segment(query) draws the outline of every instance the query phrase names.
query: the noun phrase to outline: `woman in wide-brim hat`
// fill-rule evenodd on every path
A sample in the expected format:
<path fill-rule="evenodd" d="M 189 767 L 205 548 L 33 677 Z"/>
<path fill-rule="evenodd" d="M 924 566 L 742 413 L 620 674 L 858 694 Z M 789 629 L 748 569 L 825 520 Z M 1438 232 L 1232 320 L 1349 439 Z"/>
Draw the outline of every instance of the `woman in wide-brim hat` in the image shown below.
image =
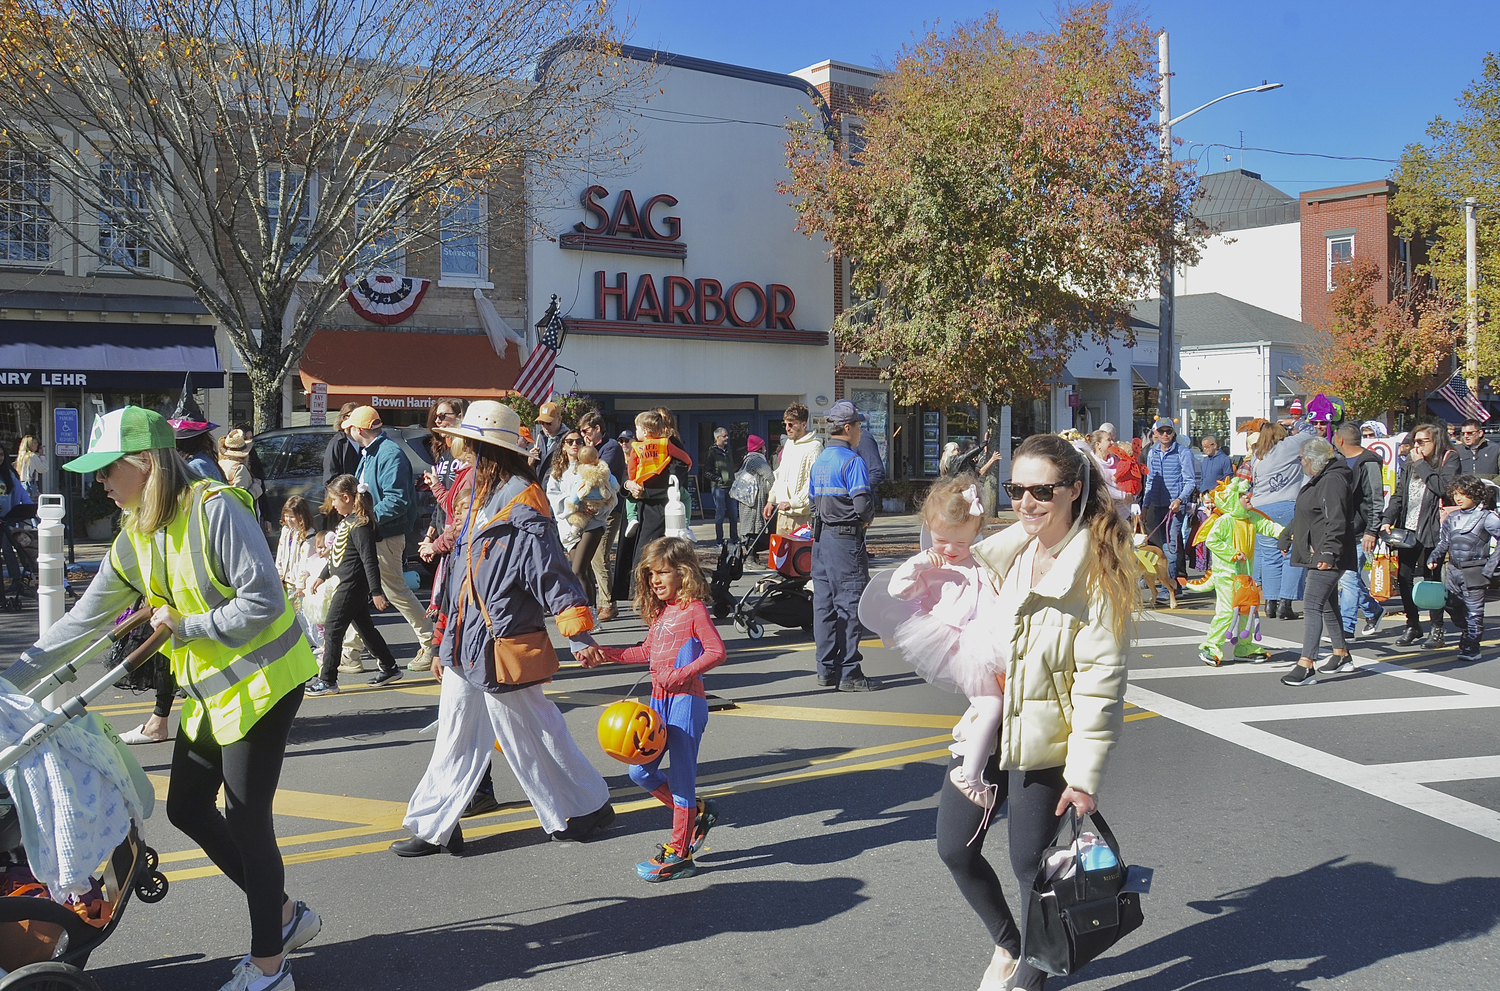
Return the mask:
<path fill-rule="evenodd" d="M 462 438 L 473 453 L 469 498 L 452 551 L 441 601 L 448 622 L 431 669 L 441 684 L 437 739 L 428 768 L 412 796 L 404 823 L 414 836 L 391 844 L 395 854 L 410 857 L 464 849 L 459 819 L 484 776 L 497 742 L 544 828 L 556 840 L 584 839 L 614 820 L 606 783 L 572 738 L 558 708 L 542 692 L 559 665 L 544 620 L 549 612 L 577 651 L 592 646 L 593 617 L 584 591 L 567 560 L 546 498 L 529 463 L 517 413 L 496 401 L 473 402 L 457 426 L 435 428 L 446 436 Z"/>
<path fill-rule="evenodd" d="M 218 465 L 227 483 L 251 491 L 254 481 L 247 463 L 250 453 L 250 444 L 241 430 L 234 429 L 219 440 L 219 458 Z"/>
<path fill-rule="evenodd" d="M 284 955 L 315 937 L 322 923 L 302 902 L 294 902 L 284 893 L 284 869 L 271 814 L 290 727 L 303 697 L 303 684 L 318 668 L 286 597 L 271 554 L 244 491 L 192 475 L 176 448 L 173 427 L 157 412 L 128 405 L 95 419 L 87 454 L 64 465 L 65 470 L 92 475 L 123 512 L 121 531 L 81 600 L 3 675 L 9 686 L 37 697 L 53 690 L 81 640 L 99 635 L 144 592 L 154 627 L 172 629 L 170 664 L 174 678 L 188 689 L 172 757 L 166 814 L 246 896 L 251 924 L 250 955 L 239 961 L 223 991 L 293 988 Z M 225 811 L 216 808 L 221 789 L 227 796 Z"/>

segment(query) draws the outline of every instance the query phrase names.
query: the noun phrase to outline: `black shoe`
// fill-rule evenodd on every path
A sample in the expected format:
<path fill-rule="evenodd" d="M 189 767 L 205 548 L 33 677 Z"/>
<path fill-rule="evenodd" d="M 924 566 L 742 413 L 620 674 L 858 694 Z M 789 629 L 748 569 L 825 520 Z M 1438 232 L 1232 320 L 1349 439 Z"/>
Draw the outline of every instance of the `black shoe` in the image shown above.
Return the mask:
<path fill-rule="evenodd" d="M 480 790 L 475 793 L 461 814 L 461 819 L 485 814 L 497 810 L 500 806 L 493 792 Z"/>
<path fill-rule="evenodd" d="M 1313 668 L 1303 666 L 1299 663 L 1280 679 L 1282 684 L 1293 687 L 1311 686 L 1317 684 L 1317 677 Z"/>
<path fill-rule="evenodd" d="M 1296 620 L 1300 618 L 1292 609 L 1292 599 L 1281 599 L 1280 618 L 1284 620 Z"/>
<path fill-rule="evenodd" d="M 1437 649 L 1445 647 L 1446 644 L 1444 631 L 1440 628 L 1434 628 L 1424 642 L 1423 646 L 1428 649 Z"/>
<path fill-rule="evenodd" d="M 840 680 L 835 676 L 829 676 L 817 675 L 816 679 L 818 687 L 831 688 L 836 687 Z"/>
<path fill-rule="evenodd" d="M 444 850 L 455 856 L 461 855 L 464 848 L 464 841 L 460 826 L 456 825 L 446 844 L 440 845 L 427 842 L 419 837 L 413 836 L 403 840 L 393 842 L 389 848 L 400 857 L 409 858 L 428 856 Z"/>
<path fill-rule="evenodd" d="M 1351 655 L 1334 655 L 1329 656 L 1317 670 L 1321 673 L 1353 672 L 1355 668 Z"/>
<path fill-rule="evenodd" d="M 401 680 L 404 676 L 404 672 L 399 668 L 386 669 L 382 668 L 374 677 L 369 680 L 368 684 L 372 686 L 379 686 L 389 684 Z"/>
<path fill-rule="evenodd" d="M 583 842 L 591 838 L 597 832 L 609 827 L 615 819 L 615 811 L 608 801 L 604 806 L 588 814 L 569 818 L 564 829 L 551 834 L 551 840 L 558 842 Z"/>
<path fill-rule="evenodd" d="M 867 692 L 881 690 L 882 684 L 879 680 L 862 675 L 841 680 L 838 684 L 838 690 L 842 692 Z"/>
<path fill-rule="evenodd" d="M 1423 631 L 1419 628 L 1407 627 L 1402 636 L 1395 641 L 1395 646 L 1402 647 L 1407 647 L 1415 645 L 1423 639 Z"/>

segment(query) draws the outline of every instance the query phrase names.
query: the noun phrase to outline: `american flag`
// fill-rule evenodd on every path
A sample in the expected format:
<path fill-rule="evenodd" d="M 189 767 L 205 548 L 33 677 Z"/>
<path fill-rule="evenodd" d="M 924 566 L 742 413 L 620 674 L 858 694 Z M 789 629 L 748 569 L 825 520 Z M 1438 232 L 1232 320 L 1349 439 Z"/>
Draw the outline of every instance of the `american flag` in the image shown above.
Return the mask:
<path fill-rule="evenodd" d="M 1455 372 L 1448 382 L 1437 390 L 1438 394 L 1462 414 L 1483 422 L 1490 418 L 1490 413 L 1486 407 L 1476 399 L 1470 391 L 1461 375 Z"/>
<path fill-rule="evenodd" d="M 521 371 L 514 386 L 528 401 L 540 407 L 552 394 L 558 352 L 566 335 L 566 328 L 557 310 L 555 296 L 550 311 L 550 316 L 540 336 L 537 347 L 532 351 Z"/>

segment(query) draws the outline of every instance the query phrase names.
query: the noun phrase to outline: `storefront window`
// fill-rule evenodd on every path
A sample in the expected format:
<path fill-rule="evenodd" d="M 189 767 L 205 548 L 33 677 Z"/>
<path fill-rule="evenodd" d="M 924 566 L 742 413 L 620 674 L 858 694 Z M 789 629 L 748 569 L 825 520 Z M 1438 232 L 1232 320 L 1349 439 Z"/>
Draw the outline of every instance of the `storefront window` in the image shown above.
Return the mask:
<path fill-rule="evenodd" d="M 1187 393 L 1185 397 L 1187 408 L 1187 434 L 1195 446 L 1205 435 L 1214 435 L 1222 445 L 1226 443 L 1230 435 L 1230 393 Z"/>
<path fill-rule="evenodd" d="M 923 411 L 922 416 L 921 457 L 922 473 L 929 476 L 938 474 L 940 470 L 940 460 L 942 447 L 941 434 L 941 425 L 942 413 L 935 411 Z"/>
<path fill-rule="evenodd" d="M 1012 451 L 1016 450 L 1028 437 L 1034 434 L 1051 432 L 1050 405 L 1045 399 L 1017 400 L 1011 407 L 1011 435 Z"/>
<path fill-rule="evenodd" d="M 1159 390 L 1152 388 L 1134 388 L 1133 393 L 1133 437 L 1147 437 L 1157 418 L 1157 410 Z"/>
<path fill-rule="evenodd" d="M 891 463 L 888 450 L 890 441 L 889 424 L 888 393 L 884 390 L 857 390 L 852 390 L 851 399 L 856 408 L 868 416 L 869 422 L 865 426 L 875 440 L 882 463 L 889 467 Z"/>
<path fill-rule="evenodd" d="M 40 442 L 43 437 L 41 420 L 42 414 L 42 401 L 38 399 L 12 399 L 0 403 L 0 445 L 13 459 L 18 450 L 18 443 L 21 438 L 29 435 L 35 437 Z"/>

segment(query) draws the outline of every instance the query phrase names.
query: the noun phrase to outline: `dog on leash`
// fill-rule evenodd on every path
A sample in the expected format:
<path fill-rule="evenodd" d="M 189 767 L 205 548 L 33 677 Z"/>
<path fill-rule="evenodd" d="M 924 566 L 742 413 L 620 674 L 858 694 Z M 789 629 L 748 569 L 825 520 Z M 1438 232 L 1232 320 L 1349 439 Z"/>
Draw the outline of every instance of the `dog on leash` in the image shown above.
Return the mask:
<path fill-rule="evenodd" d="M 1147 542 L 1146 534 L 1134 534 L 1134 549 L 1136 557 L 1144 571 L 1146 580 L 1149 587 L 1148 591 L 1152 604 L 1156 601 L 1157 588 L 1162 587 L 1166 589 L 1169 599 L 1169 607 L 1173 609 L 1177 608 L 1177 592 L 1175 584 L 1170 578 L 1164 553 L 1155 545 Z"/>

